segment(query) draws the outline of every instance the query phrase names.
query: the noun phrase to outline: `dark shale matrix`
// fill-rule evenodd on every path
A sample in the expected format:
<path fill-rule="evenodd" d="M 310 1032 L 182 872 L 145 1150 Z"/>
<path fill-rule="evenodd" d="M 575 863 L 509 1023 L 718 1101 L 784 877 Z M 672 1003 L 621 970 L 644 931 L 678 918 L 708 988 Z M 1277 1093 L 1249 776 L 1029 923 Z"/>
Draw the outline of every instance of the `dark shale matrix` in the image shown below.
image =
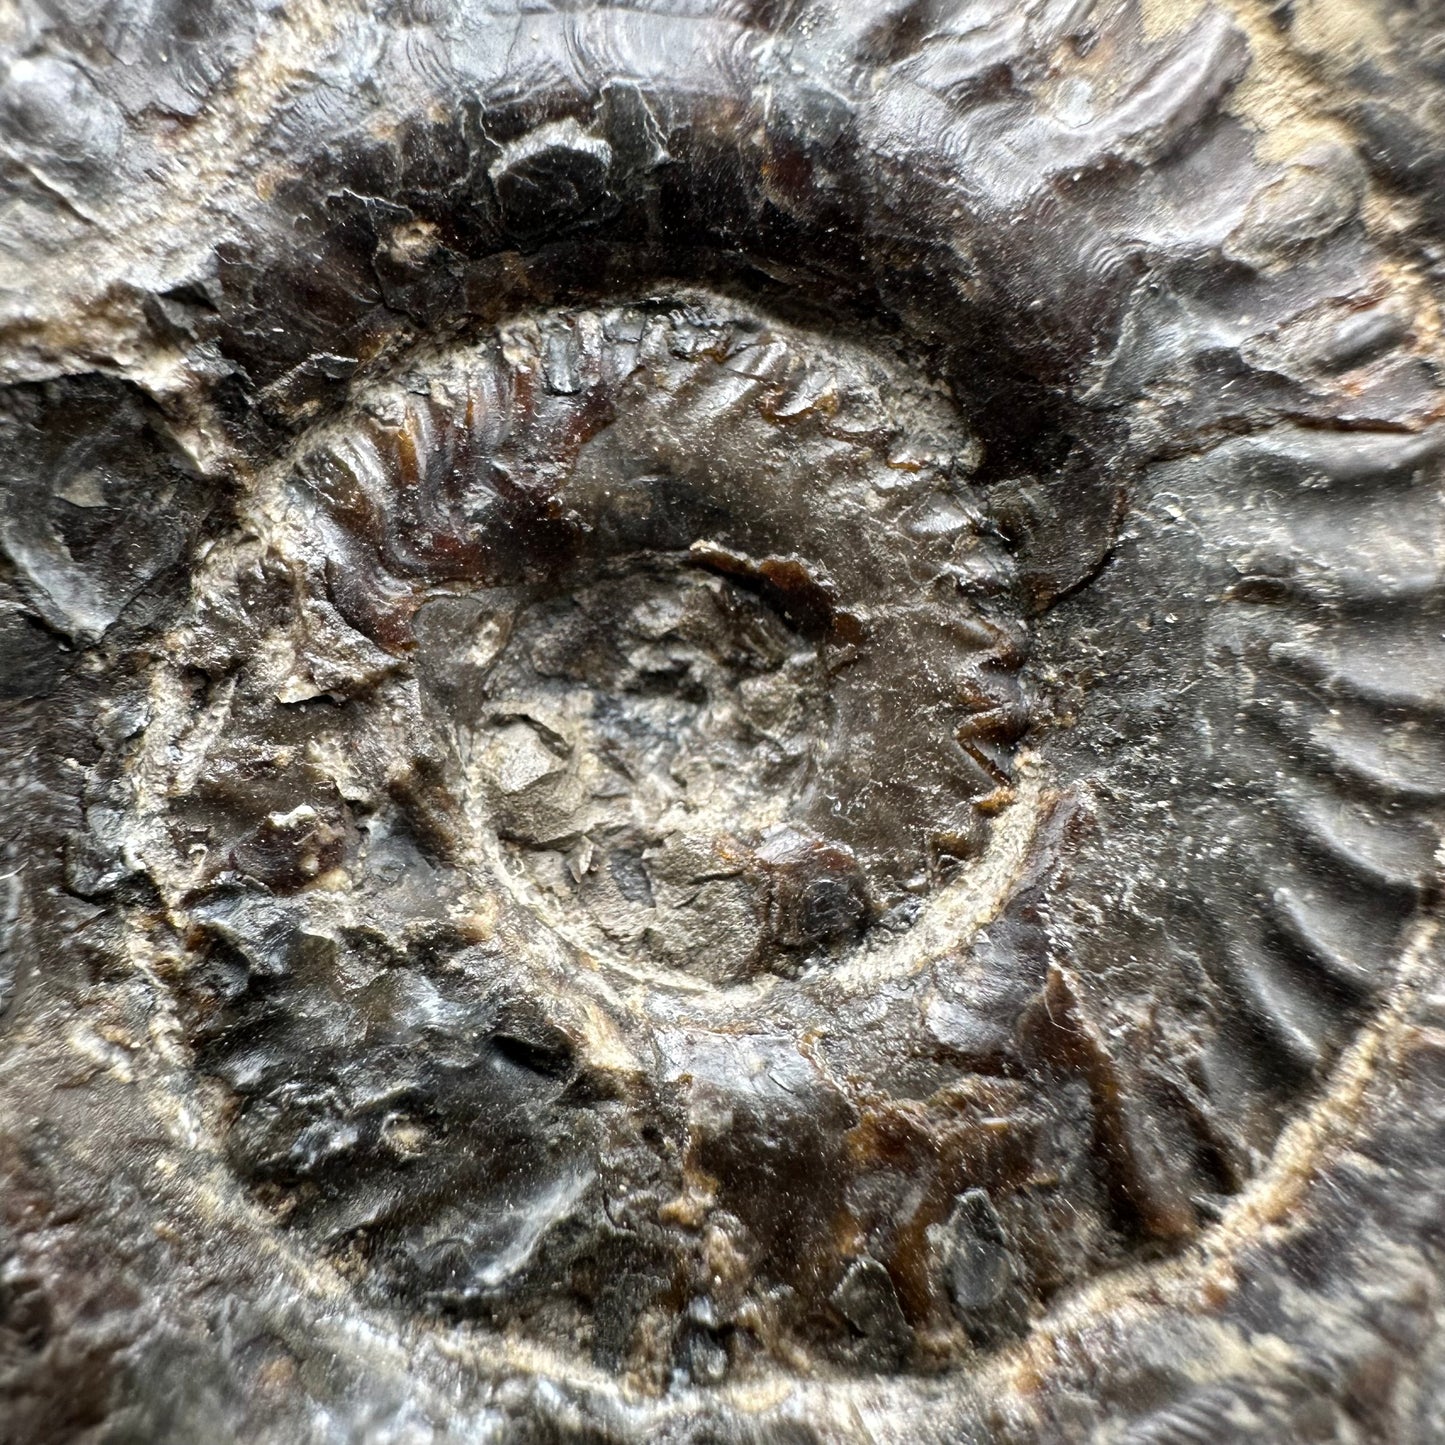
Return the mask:
<path fill-rule="evenodd" d="M 1389 1 L 1305 5 L 674 0 L 661 5 L 46 4 L 0 28 L 0 767 L 0 1442 L 267 1441 L 1401 1441 L 1445 1437 L 1438 1230 L 1445 1119 L 1436 951 L 1445 689 L 1438 300 L 1445 135 L 1419 100 L 1445 82 L 1428 20 Z"/>

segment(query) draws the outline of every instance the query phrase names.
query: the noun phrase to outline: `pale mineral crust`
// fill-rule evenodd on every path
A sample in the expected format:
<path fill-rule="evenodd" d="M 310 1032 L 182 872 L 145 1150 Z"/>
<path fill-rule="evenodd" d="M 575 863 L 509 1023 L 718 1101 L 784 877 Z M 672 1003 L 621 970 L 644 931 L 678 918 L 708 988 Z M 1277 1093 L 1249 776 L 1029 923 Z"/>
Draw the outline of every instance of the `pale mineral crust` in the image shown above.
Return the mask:
<path fill-rule="evenodd" d="M 1445 241 L 1445 11 L 1392 1 L 478 0 L 361 5 L 20 0 L 0 22 L 0 1445 L 487 1441 L 1208 1445 L 1445 1440 L 1445 1005 L 1438 926 L 1445 755 L 1445 443 L 1438 301 Z"/>

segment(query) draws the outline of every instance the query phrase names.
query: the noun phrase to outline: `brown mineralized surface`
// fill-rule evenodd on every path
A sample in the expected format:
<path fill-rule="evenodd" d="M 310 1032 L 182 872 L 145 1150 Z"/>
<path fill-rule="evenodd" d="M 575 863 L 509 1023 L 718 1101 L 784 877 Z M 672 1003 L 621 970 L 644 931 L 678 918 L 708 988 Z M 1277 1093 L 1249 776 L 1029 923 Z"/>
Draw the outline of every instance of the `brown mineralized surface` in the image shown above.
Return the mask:
<path fill-rule="evenodd" d="M 1423 1442 L 1445 1437 L 1445 994 L 1438 927 L 1445 723 L 1445 461 L 1438 301 L 1445 230 L 1445 16 L 1427 4 L 947 0 L 491 0 L 383 5 L 24 0 L 0 20 L 0 1443 L 971 1442 L 975 1445 Z"/>

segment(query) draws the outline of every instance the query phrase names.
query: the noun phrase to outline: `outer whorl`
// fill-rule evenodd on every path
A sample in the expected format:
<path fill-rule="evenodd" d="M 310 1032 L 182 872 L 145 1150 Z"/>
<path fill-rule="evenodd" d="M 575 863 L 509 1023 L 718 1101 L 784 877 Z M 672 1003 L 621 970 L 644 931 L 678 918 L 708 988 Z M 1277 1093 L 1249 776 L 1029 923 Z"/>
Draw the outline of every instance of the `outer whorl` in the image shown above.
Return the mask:
<path fill-rule="evenodd" d="M 1297 6 L 663 0 L 657 5 L 133 6 L 29 5 L 0 32 L 0 373 L 0 1441 L 200 1441 L 1422 1441 L 1445 1435 L 1437 1249 L 1445 1126 L 1436 940 L 1445 698 L 1438 284 L 1445 132 L 1431 118 L 1442 77 L 1432 23 L 1389 0 Z"/>

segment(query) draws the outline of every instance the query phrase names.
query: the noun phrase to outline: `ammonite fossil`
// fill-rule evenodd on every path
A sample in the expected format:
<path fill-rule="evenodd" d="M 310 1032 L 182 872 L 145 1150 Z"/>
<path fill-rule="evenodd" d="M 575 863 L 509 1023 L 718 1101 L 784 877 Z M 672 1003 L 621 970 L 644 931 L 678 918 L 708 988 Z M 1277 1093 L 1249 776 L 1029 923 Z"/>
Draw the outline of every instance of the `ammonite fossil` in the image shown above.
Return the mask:
<path fill-rule="evenodd" d="M 24 0 L 0 24 L 0 369 L 0 1442 L 266 1442 L 1423 1442 L 1445 1437 L 1441 1211 L 1445 1198 L 1445 1055 L 1437 931 L 1445 735 L 1445 529 L 1439 293 L 1445 226 L 1445 16 L 1395 1 L 697 0 L 133 5 Z"/>

